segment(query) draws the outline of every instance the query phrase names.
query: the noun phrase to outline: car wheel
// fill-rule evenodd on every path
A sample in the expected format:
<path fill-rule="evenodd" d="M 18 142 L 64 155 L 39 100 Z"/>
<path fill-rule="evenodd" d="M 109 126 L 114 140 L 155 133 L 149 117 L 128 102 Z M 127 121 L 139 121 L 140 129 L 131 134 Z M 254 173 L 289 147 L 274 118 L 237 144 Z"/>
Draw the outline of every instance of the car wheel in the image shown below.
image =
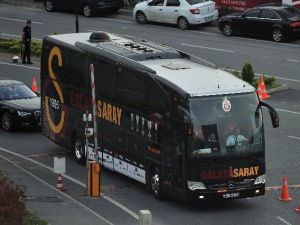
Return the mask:
<path fill-rule="evenodd" d="M 185 30 L 189 28 L 189 23 L 186 18 L 182 17 L 180 17 L 179 19 L 178 17 L 177 24 L 180 29 Z"/>
<path fill-rule="evenodd" d="M 54 11 L 54 4 L 52 0 L 46 0 L 44 4 L 46 11 L 50 12 L 53 11 Z"/>
<path fill-rule="evenodd" d="M 16 125 L 13 118 L 12 114 L 8 112 L 4 112 L 1 118 L 1 122 L 2 128 L 6 131 L 11 131 L 15 130 L 16 126 Z"/>
<path fill-rule="evenodd" d="M 86 160 L 85 147 L 84 143 L 82 139 L 76 135 L 75 135 L 73 139 L 72 147 L 72 151 L 77 162 L 81 164 L 85 164 Z"/>
<path fill-rule="evenodd" d="M 233 33 L 233 31 L 231 23 L 227 22 L 228 23 L 224 23 L 222 27 L 223 34 L 226 36 L 231 36 Z"/>
<path fill-rule="evenodd" d="M 165 195 L 163 191 L 162 182 L 163 184 L 162 180 L 161 171 L 158 167 L 154 167 L 151 174 L 151 180 L 150 178 L 151 185 L 151 189 L 156 199 L 161 200 L 165 199 Z"/>
<path fill-rule="evenodd" d="M 84 16 L 89 17 L 93 16 L 93 11 L 90 5 L 86 4 L 83 6 L 83 14 Z"/>
<path fill-rule="evenodd" d="M 276 42 L 282 42 L 284 38 L 284 34 L 282 30 L 278 28 L 275 28 L 273 31 L 272 35 L 272 39 Z"/>
<path fill-rule="evenodd" d="M 140 11 L 139 10 L 136 14 L 136 19 L 137 23 L 141 24 L 145 24 L 147 21 L 146 15 L 142 12 Z"/>

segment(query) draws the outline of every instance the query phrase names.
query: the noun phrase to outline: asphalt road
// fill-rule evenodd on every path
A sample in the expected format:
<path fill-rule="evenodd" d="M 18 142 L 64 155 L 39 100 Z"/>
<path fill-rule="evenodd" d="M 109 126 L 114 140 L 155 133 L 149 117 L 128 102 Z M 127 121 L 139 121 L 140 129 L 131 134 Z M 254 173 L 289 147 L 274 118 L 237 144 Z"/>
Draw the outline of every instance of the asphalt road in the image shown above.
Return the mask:
<path fill-rule="evenodd" d="M 240 37 L 224 37 L 216 26 L 198 26 L 194 27 L 190 30 L 180 30 L 171 25 L 153 24 L 140 25 L 134 22 L 133 17 L 127 12 L 122 11 L 116 14 L 107 15 L 91 18 L 79 17 L 80 27 L 80 31 L 83 32 L 94 30 L 100 30 L 148 39 L 160 43 L 164 43 L 175 48 L 185 51 L 208 60 L 220 67 L 227 67 L 240 70 L 245 62 L 251 62 L 256 73 L 263 74 L 273 75 L 290 86 L 299 90 L 299 85 L 300 40 L 292 40 L 285 43 L 275 43 L 269 40 Z M 70 13 L 65 13 L 57 12 L 49 13 L 42 9 L 24 8 L 17 8 L 12 6 L 0 5 L 0 19 L 1 35 L 7 37 L 16 35 L 19 36 L 26 19 L 31 19 L 33 23 L 32 33 L 34 38 L 42 39 L 46 35 L 50 35 L 56 33 L 66 33 L 75 31 L 75 15 Z"/>
<path fill-rule="evenodd" d="M 222 67 L 239 68 L 245 61 L 249 61 L 254 65 L 255 71 L 267 74 L 278 74 L 283 82 L 290 86 L 290 90 L 272 94 L 268 102 L 278 110 L 280 117 L 280 128 L 276 129 L 271 128 L 269 117 L 265 112 L 265 120 L 267 168 L 267 187 L 280 186 L 283 174 L 288 176 L 290 185 L 298 185 L 300 181 L 299 171 L 300 117 L 300 94 L 299 63 L 293 62 L 300 59 L 299 49 L 300 45 L 299 41 L 293 41 L 286 44 L 279 44 L 263 40 L 224 37 L 213 27 L 197 27 L 189 31 L 182 31 L 169 26 L 155 25 L 147 25 L 143 26 L 136 24 L 127 16 L 119 14 L 110 17 L 86 18 L 80 17 L 81 31 L 94 30 L 106 30 L 112 32 L 141 37 L 166 44 L 205 58 Z M 171 200 L 161 202 L 154 199 L 144 186 L 123 176 L 104 170 L 102 174 L 102 186 L 104 195 L 112 198 L 131 212 L 138 214 L 139 209 L 148 209 L 153 213 L 153 225 L 185 225 L 217 224 L 223 225 L 240 224 L 246 225 L 259 224 L 299 224 L 299 215 L 294 210 L 299 203 L 300 189 L 291 189 L 290 194 L 295 198 L 292 202 L 284 203 L 277 200 L 281 191 L 268 191 L 264 197 L 221 202 L 207 202 L 196 204 L 189 204 Z M 33 20 L 33 37 L 42 38 L 46 35 L 56 32 L 73 32 L 74 14 L 56 13 L 47 13 L 41 10 L 15 7 L 0 5 L 0 24 L 2 35 L 19 35 L 24 22 L 10 19 L 25 20 L 29 18 Z M 43 157 L 43 154 L 54 154 L 66 151 L 48 140 L 35 130 L 23 130 L 13 134 L 0 131 L 0 147 L 5 148 L 31 158 L 48 166 L 53 167 L 53 156 Z M 81 196 L 80 189 L 75 183 L 67 180 L 68 194 L 72 196 L 104 217 L 111 220 L 115 224 L 137 224 L 137 220 L 125 210 L 117 206 L 107 199 L 103 199 L 99 202 L 89 201 Z M 10 59 L 0 59 L 0 77 L 11 77 L 22 81 L 30 85 L 32 76 L 39 73 L 38 65 L 26 67 L 7 64 Z M 67 175 L 83 183 L 85 182 L 85 167 L 76 164 L 70 155 L 66 154 L 67 160 Z M 48 175 L 43 173 L 41 168 L 34 168 L 18 159 L 14 159 L 39 176 L 55 185 Z M 194 45 L 199 47 L 187 46 Z"/>

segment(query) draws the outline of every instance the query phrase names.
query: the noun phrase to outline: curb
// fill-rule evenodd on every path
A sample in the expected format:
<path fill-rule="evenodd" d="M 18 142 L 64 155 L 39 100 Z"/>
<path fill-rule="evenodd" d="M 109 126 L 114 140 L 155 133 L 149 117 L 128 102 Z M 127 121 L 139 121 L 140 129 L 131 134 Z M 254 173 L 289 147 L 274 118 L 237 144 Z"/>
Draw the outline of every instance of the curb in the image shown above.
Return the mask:
<path fill-rule="evenodd" d="M 281 86 L 275 88 L 267 89 L 267 93 L 269 94 L 274 93 L 281 91 L 288 90 L 289 88 L 288 86 L 284 84 L 280 84 Z M 221 69 L 226 71 L 229 72 L 240 72 L 242 71 L 226 68 L 221 68 Z M 255 73 L 255 76 L 259 76 L 258 77 L 262 75 L 258 73 Z M 280 83 L 274 82 L 278 84 Z M 267 76 L 269 75 L 264 75 Z"/>
<path fill-rule="evenodd" d="M 6 0 L 2 0 L 1 2 L 0 0 L 0 4 L 3 4 L 13 6 L 26 7 L 35 8 L 42 9 L 44 8 L 42 3 L 32 2 L 33 3 L 27 2 L 16 1 Z"/>
<path fill-rule="evenodd" d="M 276 88 L 274 88 L 267 90 L 268 94 L 269 94 L 281 91 L 287 90 L 290 88 L 286 85 L 282 84 L 280 85 L 283 85 Z"/>

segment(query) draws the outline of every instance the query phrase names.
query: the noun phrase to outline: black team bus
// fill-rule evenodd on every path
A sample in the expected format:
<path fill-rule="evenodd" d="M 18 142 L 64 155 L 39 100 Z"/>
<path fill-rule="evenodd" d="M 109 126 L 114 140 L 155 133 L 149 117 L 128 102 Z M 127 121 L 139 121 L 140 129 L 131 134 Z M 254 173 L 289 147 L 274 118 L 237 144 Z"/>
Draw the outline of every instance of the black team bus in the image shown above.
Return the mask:
<path fill-rule="evenodd" d="M 81 163 L 86 162 L 85 133 L 86 122 L 83 122 L 83 113 L 92 112 L 90 64 L 94 65 L 96 101 L 97 126 L 99 161 L 104 167 L 125 175 L 147 185 L 158 200 L 167 195 L 181 199 L 210 199 L 214 198 L 231 199 L 259 196 L 265 194 L 265 140 L 262 107 L 268 108 L 273 127 L 279 127 L 278 113 L 266 103 L 259 100 L 255 89 L 247 83 L 224 71 L 210 66 L 197 58 L 165 46 L 144 40 L 133 40 L 112 34 L 101 32 L 77 33 L 48 36 L 43 41 L 41 65 L 42 133 L 56 143 L 71 150 L 76 160 Z M 93 149 L 93 138 L 91 138 L 89 148 Z"/>

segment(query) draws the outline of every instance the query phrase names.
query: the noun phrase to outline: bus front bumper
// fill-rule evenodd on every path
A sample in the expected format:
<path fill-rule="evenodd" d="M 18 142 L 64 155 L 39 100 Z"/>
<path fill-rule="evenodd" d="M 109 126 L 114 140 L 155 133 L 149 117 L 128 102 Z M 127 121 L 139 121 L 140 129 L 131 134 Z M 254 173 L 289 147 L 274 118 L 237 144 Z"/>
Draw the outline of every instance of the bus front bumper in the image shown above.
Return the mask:
<path fill-rule="evenodd" d="M 188 190 L 188 198 L 192 200 L 202 200 L 227 199 L 235 199 L 252 197 L 261 196 L 265 194 L 265 185 L 256 185 L 251 187 L 228 190 L 197 190 L 191 191 L 193 190 Z"/>

